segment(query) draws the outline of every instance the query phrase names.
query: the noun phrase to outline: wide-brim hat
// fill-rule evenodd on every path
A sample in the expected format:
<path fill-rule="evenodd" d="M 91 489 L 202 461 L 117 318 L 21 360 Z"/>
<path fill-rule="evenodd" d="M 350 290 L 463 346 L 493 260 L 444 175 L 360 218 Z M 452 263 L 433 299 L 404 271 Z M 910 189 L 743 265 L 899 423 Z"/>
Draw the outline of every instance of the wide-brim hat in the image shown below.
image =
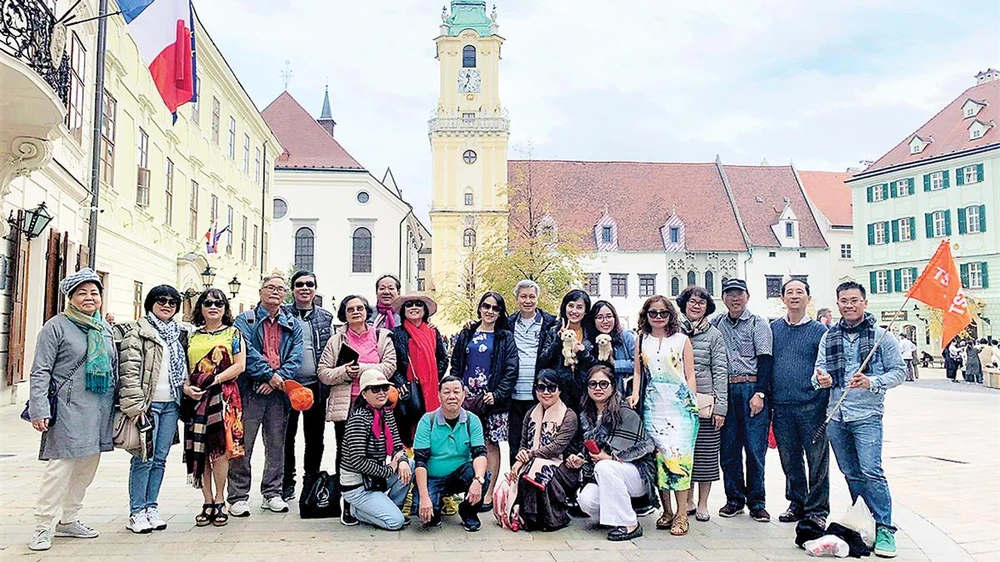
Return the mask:
<path fill-rule="evenodd" d="M 396 312 L 402 314 L 401 310 L 405 302 L 414 300 L 423 302 L 427 308 L 428 312 L 428 317 L 432 316 L 436 313 L 438 306 L 436 302 L 429 296 L 423 293 L 416 292 L 398 296 L 394 299 L 391 305 Z"/>

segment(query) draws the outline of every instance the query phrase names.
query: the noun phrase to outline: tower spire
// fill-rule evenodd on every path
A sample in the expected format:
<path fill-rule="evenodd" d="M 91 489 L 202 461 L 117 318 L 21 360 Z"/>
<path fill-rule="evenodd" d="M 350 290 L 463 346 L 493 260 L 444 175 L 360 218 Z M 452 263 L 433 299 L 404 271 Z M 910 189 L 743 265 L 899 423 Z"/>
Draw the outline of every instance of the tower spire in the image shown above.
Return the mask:
<path fill-rule="evenodd" d="M 317 121 L 328 133 L 332 138 L 334 135 L 334 128 L 336 123 L 332 116 L 328 85 L 326 85 L 325 90 L 324 99 L 321 111 L 321 115 Z"/>

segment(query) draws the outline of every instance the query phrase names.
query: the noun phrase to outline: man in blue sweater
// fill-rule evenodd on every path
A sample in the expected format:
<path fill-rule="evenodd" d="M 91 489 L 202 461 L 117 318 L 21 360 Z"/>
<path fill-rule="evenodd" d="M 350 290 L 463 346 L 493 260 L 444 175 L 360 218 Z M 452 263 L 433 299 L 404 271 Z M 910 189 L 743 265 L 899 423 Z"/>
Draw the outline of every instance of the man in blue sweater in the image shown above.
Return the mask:
<path fill-rule="evenodd" d="M 787 510 L 778 517 L 780 522 L 794 522 L 804 518 L 812 519 L 824 528 L 829 511 L 829 447 L 826 438 L 812 444 L 813 433 L 824 421 L 830 392 L 825 389 L 815 390 L 811 381 L 821 339 L 828 329 L 823 324 L 806 316 L 806 309 L 810 301 L 810 287 L 806 281 L 793 279 L 782 285 L 782 300 L 787 310 L 786 316 L 775 320 L 771 323 L 774 353 L 773 388 L 773 428 L 783 471 L 786 477 L 785 495 L 789 502 Z"/>

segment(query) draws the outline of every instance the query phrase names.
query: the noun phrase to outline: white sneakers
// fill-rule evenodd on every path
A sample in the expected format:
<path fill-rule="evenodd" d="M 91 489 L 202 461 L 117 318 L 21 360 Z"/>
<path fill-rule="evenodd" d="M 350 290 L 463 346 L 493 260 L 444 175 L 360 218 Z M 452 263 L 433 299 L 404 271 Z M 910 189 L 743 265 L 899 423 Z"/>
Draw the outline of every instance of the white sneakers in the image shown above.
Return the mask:
<path fill-rule="evenodd" d="M 250 513 L 249 505 L 247 501 L 238 501 L 231 504 L 229 508 L 229 514 L 234 517 L 248 517 Z"/>
<path fill-rule="evenodd" d="M 32 538 L 29 544 L 29 549 L 33 551 L 45 551 L 51 549 L 51 530 L 48 528 L 40 528 L 35 530 Z"/>
<path fill-rule="evenodd" d="M 160 515 L 157 508 L 153 507 L 154 508 L 147 508 L 145 513 L 149 523 L 154 531 L 166 530 L 167 526 L 167 523 Z"/>
<path fill-rule="evenodd" d="M 145 511 L 140 511 L 131 515 L 125 528 L 137 534 L 145 534 L 153 532 L 153 527 L 150 522 Z"/>
<path fill-rule="evenodd" d="M 289 509 L 288 503 L 279 496 L 274 496 L 270 498 L 266 498 L 262 501 L 261 508 L 265 510 L 269 510 L 276 513 L 287 513 Z"/>
<path fill-rule="evenodd" d="M 61 522 L 56 525 L 55 532 L 55 537 L 78 538 L 95 538 L 99 536 L 99 532 L 85 525 L 80 520 L 76 520 L 70 523 L 63 523 Z"/>

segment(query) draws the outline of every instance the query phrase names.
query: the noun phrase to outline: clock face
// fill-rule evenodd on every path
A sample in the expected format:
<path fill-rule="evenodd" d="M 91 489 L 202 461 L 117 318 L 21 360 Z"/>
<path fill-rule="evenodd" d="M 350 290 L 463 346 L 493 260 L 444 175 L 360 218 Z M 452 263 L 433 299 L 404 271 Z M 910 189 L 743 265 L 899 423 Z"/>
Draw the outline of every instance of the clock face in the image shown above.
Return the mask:
<path fill-rule="evenodd" d="M 479 70 L 475 69 L 461 69 L 458 74 L 458 91 L 476 93 L 480 92 L 481 80 Z"/>

